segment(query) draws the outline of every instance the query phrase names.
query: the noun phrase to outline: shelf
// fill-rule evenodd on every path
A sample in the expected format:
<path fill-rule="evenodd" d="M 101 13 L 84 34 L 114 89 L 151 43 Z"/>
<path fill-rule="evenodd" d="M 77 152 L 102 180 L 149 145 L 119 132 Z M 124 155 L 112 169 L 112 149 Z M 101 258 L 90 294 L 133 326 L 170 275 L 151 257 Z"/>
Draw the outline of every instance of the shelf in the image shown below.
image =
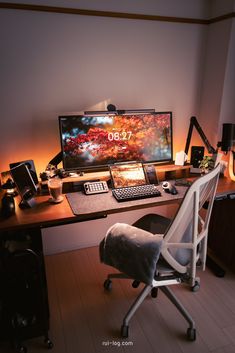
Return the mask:
<path fill-rule="evenodd" d="M 161 166 L 156 165 L 155 167 L 158 173 L 159 172 L 169 172 L 176 171 L 189 170 L 191 166 L 192 165 L 186 164 L 188 165 L 181 166 L 170 164 L 168 165 L 159 165 Z"/>
<path fill-rule="evenodd" d="M 188 177 L 189 175 L 191 165 L 188 164 L 183 166 L 173 165 L 175 164 L 171 164 L 167 165 L 157 165 L 155 166 L 157 173 L 159 181 L 175 179 L 184 178 Z"/>
<path fill-rule="evenodd" d="M 157 165 L 155 166 L 159 180 L 161 180 L 166 179 L 164 178 L 170 179 L 174 178 L 174 175 L 179 178 L 185 176 L 187 172 L 189 172 L 191 165 L 178 166 L 173 164 L 167 164 L 165 165 Z M 73 177 L 62 178 L 64 183 L 68 182 L 72 183 L 88 181 L 102 180 L 106 180 L 106 181 L 110 179 L 109 171 L 100 171 L 98 172 L 90 173 L 85 173 L 81 176 Z"/>

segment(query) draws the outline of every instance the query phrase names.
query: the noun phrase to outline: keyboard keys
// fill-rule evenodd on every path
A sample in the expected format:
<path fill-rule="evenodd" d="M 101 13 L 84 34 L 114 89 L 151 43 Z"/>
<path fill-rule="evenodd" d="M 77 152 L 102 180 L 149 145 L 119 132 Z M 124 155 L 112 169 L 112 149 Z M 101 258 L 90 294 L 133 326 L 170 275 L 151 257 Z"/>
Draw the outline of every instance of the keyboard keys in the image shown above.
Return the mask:
<path fill-rule="evenodd" d="M 97 182 L 88 182 L 84 183 L 84 190 L 86 194 L 95 194 L 100 193 L 107 192 L 109 191 L 108 186 L 106 181 L 99 181 Z"/>
<path fill-rule="evenodd" d="M 129 187 L 125 187 L 112 190 L 113 195 L 117 200 L 118 201 L 127 201 L 131 200 L 142 199 L 152 197 L 161 196 L 161 193 L 158 189 L 156 185 L 152 184 L 147 184 L 149 185 L 144 185 Z"/>

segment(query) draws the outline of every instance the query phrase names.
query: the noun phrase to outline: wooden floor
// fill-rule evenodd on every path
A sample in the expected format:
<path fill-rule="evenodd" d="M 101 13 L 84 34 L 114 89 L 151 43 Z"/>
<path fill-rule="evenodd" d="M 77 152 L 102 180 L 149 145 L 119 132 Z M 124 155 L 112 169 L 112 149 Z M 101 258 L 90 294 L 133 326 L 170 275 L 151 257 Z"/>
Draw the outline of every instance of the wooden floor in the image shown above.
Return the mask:
<path fill-rule="evenodd" d="M 114 272 L 111 268 L 100 263 L 99 259 L 98 248 L 94 247 L 46 257 L 46 265 L 51 316 L 51 324 L 50 337 L 55 345 L 51 353 L 94 353 L 105 352 L 164 353 L 235 353 L 235 275 L 227 273 L 224 278 L 216 277 L 208 270 L 200 274 L 201 280 L 201 289 L 195 293 L 191 292 L 188 287 L 180 286 L 171 287 L 192 315 L 196 322 L 197 332 L 197 338 L 195 342 L 187 341 L 186 336 L 187 324 L 174 307 L 162 293 L 155 299 L 148 297 L 130 321 L 130 330 L 128 339 L 120 339 L 120 327 L 124 315 L 142 287 L 136 289 L 132 288 L 130 280 L 114 280 L 112 292 L 106 292 L 103 288 L 103 283 L 107 273 Z M 36 353 L 48 352 L 43 345 L 41 337 L 25 342 L 29 352 Z M 0 346 L 0 351 L 6 353 L 11 352 L 5 344 Z"/>

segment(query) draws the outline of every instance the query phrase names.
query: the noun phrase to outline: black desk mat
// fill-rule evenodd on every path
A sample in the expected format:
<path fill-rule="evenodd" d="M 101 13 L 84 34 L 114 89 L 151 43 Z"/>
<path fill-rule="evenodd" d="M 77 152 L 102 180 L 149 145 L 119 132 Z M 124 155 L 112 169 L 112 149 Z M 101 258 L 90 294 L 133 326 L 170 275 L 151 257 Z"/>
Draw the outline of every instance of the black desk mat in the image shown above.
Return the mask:
<path fill-rule="evenodd" d="M 119 202 L 114 198 L 111 191 L 107 193 L 95 194 L 91 195 L 87 195 L 82 192 L 67 193 L 66 196 L 72 211 L 76 216 L 85 217 L 89 217 L 93 218 L 102 217 L 112 213 L 123 212 L 136 209 L 148 207 L 159 206 L 180 200 L 182 199 L 187 188 L 180 186 L 177 189 L 179 193 L 175 195 L 168 194 L 161 190 L 162 196 L 131 201 Z"/>

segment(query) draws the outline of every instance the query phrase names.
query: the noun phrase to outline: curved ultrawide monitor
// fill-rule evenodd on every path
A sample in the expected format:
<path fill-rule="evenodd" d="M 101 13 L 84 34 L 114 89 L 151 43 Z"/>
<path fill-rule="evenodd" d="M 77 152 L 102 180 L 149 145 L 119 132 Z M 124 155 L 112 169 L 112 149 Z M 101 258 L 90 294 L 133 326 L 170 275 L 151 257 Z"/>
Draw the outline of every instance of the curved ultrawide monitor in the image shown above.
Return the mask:
<path fill-rule="evenodd" d="M 63 166 L 65 170 L 90 170 L 95 168 L 104 169 L 109 165 L 114 163 L 132 161 L 140 161 L 143 163 L 151 163 L 169 162 L 173 160 L 172 151 L 172 112 L 153 112 L 155 113 L 118 114 L 118 113 L 90 115 L 77 115 L 59 116 L 60 135 L 63 159 Z"/>

